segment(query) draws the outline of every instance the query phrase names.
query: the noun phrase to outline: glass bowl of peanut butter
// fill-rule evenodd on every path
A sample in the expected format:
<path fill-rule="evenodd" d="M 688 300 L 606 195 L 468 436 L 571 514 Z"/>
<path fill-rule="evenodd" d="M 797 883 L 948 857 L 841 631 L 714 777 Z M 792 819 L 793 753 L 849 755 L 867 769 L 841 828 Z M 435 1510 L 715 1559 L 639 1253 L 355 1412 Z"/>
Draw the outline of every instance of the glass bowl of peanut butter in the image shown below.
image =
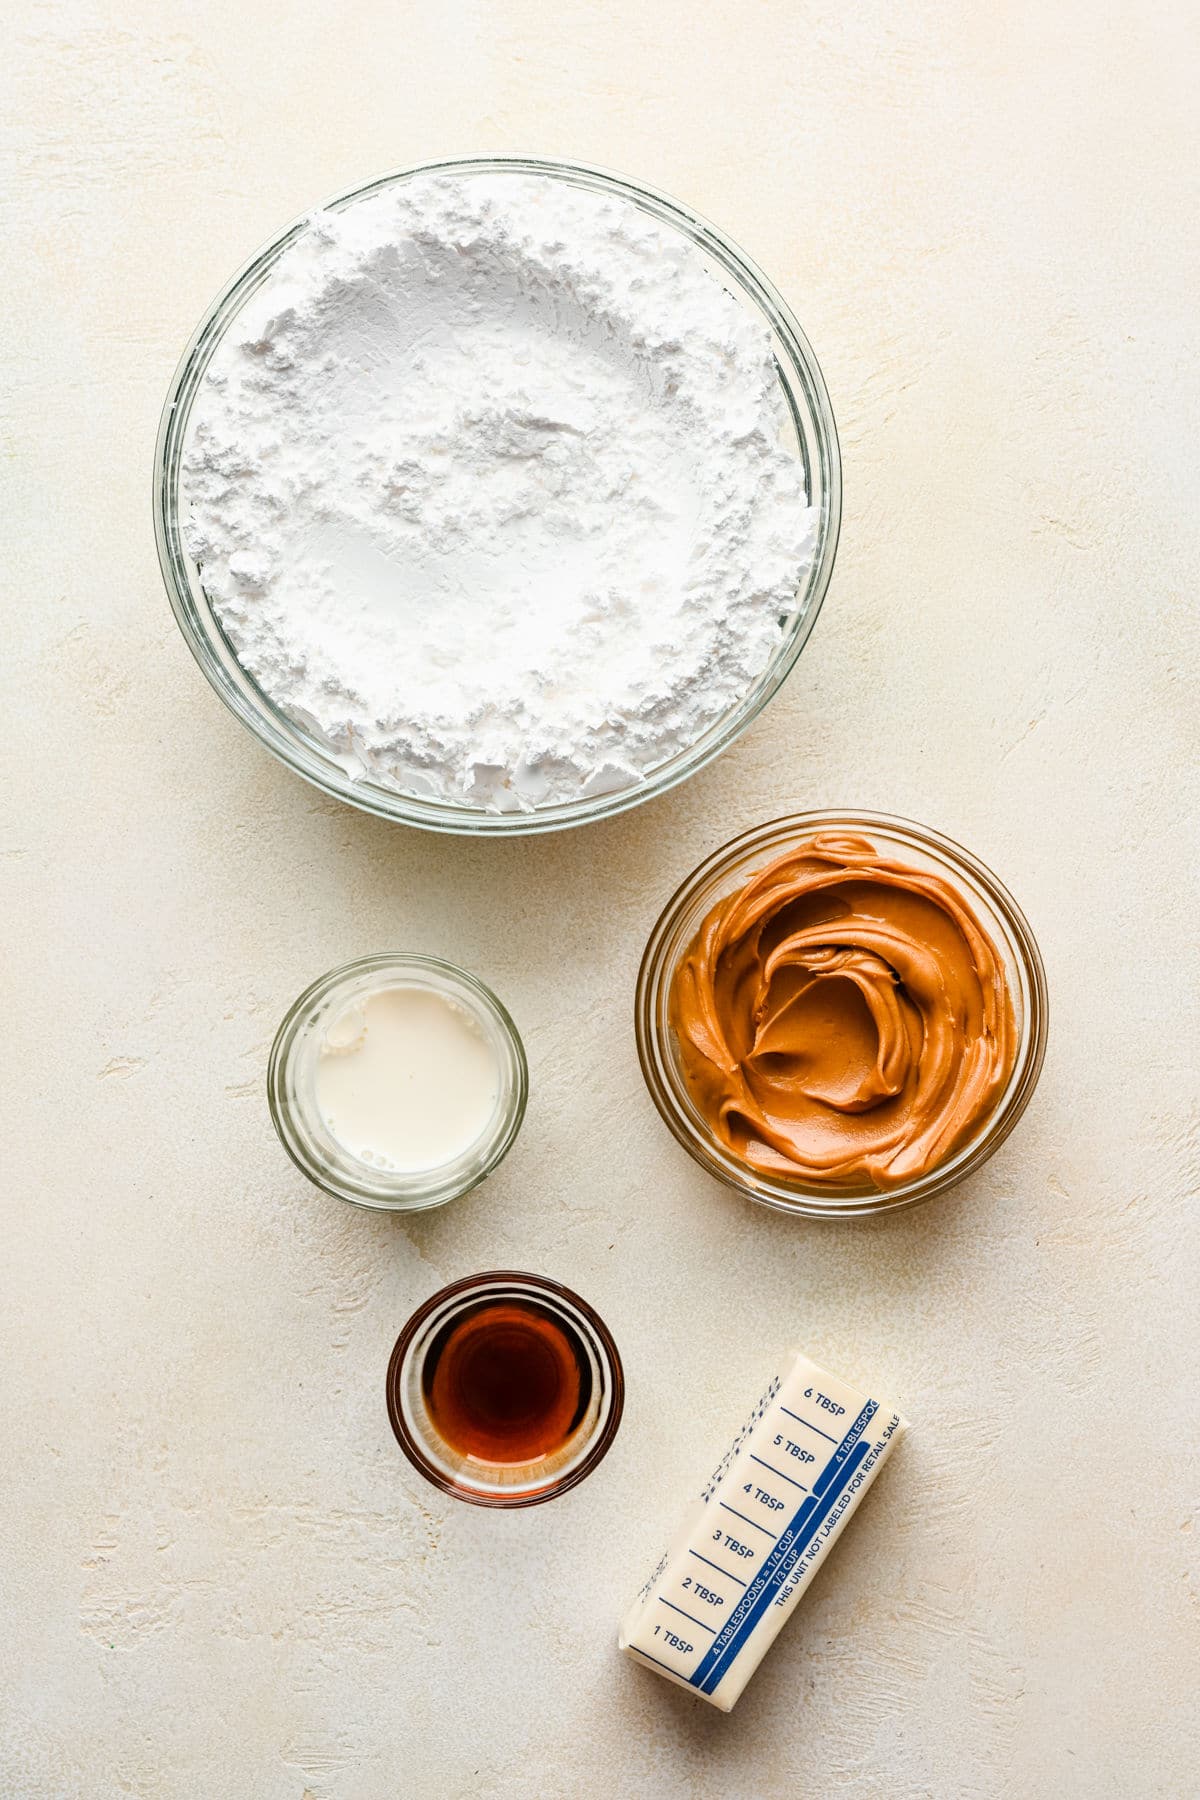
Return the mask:
<path fill-rule="evenodd" d="M 810 1217 L 857 1217 L 910 1205 L 941 1193 L 979 1168 L 1012 1131 L 1033 1094 L 1044 1058 L 1048 1017 L 1045 973 L 1037 944 L 1022 911 L 999 880 L 969 852 L 925 826 L 881 814 L 841 811 L 807 813 L 770 822 L 731 841 L 701 864 L 672 897 L 647 941 L 637 986 L 636 1027 L 640 1060 L 651 1096 L 672 1133 L 707 1171 L 757 1202 Z"/>

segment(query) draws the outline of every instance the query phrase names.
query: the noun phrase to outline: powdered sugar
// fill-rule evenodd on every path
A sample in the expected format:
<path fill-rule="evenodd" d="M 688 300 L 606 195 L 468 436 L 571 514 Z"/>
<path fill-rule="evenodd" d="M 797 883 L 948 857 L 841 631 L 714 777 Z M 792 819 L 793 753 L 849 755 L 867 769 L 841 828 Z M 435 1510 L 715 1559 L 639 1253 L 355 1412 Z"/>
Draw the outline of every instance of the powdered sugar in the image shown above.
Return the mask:
<path fill-rule="evenodd" d="M 421 175 L 338 212 L 316 214 L 225 335 L 193 406 L 183 464 L 185 541 L 239 660 L 275 703 L 334 750 L 352 772 L 403 791 L 495 809 L 534 808 L 628 786 L 694 742 L 748 691 L 773 654 L 813 551 L 815 525 L 798 460 L 783 444 L 784 404 L 766 327 L 724 290 L 689 241 L 630 202 L 544 175 Z"/>

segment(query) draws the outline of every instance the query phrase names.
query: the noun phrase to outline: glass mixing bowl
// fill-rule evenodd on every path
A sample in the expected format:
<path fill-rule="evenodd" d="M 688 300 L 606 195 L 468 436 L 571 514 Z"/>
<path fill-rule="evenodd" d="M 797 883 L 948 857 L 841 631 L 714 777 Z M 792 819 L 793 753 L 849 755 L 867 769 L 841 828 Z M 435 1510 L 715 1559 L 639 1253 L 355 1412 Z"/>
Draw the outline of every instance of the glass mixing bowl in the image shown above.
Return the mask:
<path fill-rule="evenodd" d="M 774 820 L 731 841 L 703 862 L 673 895 L 651 933 L 640 968 L 635 1001 L 635 1025 L 639 1057 L 650 1095 L 669 1129 L 702 1167 L 747 1197 L 782 1211 L 822 1218 L 849 1218 L 896 1210 L 940 1194 L 979 1168 L 1013 1130 L 1032 1096 L 1044 1061 L 1049 1005 L 1043 963 L 1031 929 L 1011 895 L 982 863 L 949 839 L 924 826 L 889 816 L 857 811 L 820 811 Z M 869 839 L 886 855 L 944 878 L 967 898 L 1004 962 L 1019 1036 L 1014 1064 L 1005 1090 L 972 1139 L 942 1163 L 904 1183 L 882 1190 L 871 1186 L 831 1188 L 765 1174 L 750 1167 L 715 1136 L 689 1092 L 668 1013 L 675 970 L 711 908 L 794 845 L 822 831 L 849 831 Z"/>
<path fill-rule="evenodd" d="M 190 411 L 214 350 L 240 308 L 267 278 L 278 259 L 306 228 L 308 214 L 296 221 L 251 259 L 213 303 L 183 355 L 163 411 L 156 450 L 154 508 L 160 566 L 177 622 L 200 667 L 225 704 L 280 760 L 324 791 L 373 814 L 442 832 L 493 835 L 526 834 L 558 829 L 617 814 L 666 791 L 712 761 L 755 718 L 782 684 L 809 636 L 830 580 L 839 531 L 841 502 L 840 456 L 830 403 L 816 359 L 790 311 L 774 288 L 726 235 L 691 211 L 658 191 L 597 168 L 566 162 L 516 157 L 450 159 L 395 172 L 335 197 L 324 204 L 337 210 L 419 174 L 434 172 L 537 174 L 623 198 L 691 240 L 730 292 L 765 321 L 772 334 L 777 370 L 790 422 L 789 439 L 804 469 L 809 500 L 818 517 L 814 558 L 798 584 L 793 611 L 772 658 L 743 698 L 695 742 L 628 789 L 521 813 L 503 813 L 406 794 L 348 774 L 333 752 L 279 709 L 242 668 L 212 609 L 181 536 L 181 462 Z"/>

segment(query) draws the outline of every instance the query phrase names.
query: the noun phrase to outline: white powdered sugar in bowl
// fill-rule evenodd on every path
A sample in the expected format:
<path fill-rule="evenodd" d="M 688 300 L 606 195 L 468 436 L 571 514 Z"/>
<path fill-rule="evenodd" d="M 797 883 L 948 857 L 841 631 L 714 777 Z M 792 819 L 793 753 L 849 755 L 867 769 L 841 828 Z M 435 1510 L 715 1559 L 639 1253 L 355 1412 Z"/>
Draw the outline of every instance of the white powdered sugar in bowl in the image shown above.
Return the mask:
<path fill-rule="evenodd" d="M 311 218 L 225 330 L 194 397 L 182 451 L 180 515 L 183 542 L 239 663 L 276 707 L 334 753 L 351 774 L 402 793 L 494 812 L 526 812 L 630 788 L 694 743 L 747 695 L 780 648 L 816 550 L 817 522 L 788 433 L 788 413 L 767 324 L 729 293 L 690 239 L 622 196 L 531 173 L 425 173 Z"/>

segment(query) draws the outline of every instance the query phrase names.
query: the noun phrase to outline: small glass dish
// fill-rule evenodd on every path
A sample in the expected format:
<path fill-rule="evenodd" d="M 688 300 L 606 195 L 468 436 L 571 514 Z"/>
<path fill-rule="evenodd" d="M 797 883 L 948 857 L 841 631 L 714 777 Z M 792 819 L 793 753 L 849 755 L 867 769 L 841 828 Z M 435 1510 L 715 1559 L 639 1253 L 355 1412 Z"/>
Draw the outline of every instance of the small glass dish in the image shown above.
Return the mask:
<path fill-rule="evenodd" d="M 593 1309 L 570 1289 L 540 1276 L 518 1271 L 490 1271 L 456 1281 L 436 1293 L 417 1310 L 402 1329 L 389 1362 L 386 1389 L 389 1420 L 405 1456 L 427 1481 L 449 1495 L 472 1504 L 500 1508 L 524 1508 L 554 1499 L 578 1484 L 593 1471 L 613 1443 L 623 1412 L 624 1380 L 621 1360 L 611 1333 Z M 534 1312 L 570 1341 L 583 1371 L 579 1410 L 564 1441 L 553 1454 L 523 1463 L 495 1464 L 456 1451 L 437 1430 L 429 1406 L 427 1375 L 450 1334 L 486 1310 L 508 1307 Z"/>
<path fill-rule="evenodd" d="M 1048 1001 L 1043 963 L 1031 929 L 1012 896 L 982 863 L 948 838 L 924 826 L 885 815 L 856 811 L 816 811 L 772 821 L 729 842 L 702 863 L 673 895 L 650 934 L 639 972 L 635 1004 L 635 1025 L 639 1059 L 653 1101 L 672 1133 L 704 1169 L 751 1199 L 781 1211 L 821 1218 L 852 1218 L 897 1210 L 940 1194 L 979 1168 L 1012 1131 L 1032 1096 L 1044 1059 L 1048 1020 Z M 871 1186 L 829 1188 L 764 1174 L 748 1166 L 715 1137 L 688 1091 L 668 1011 L 675 970 L 709 910 L 759 869 L 817 831 L 857 832 L 910 864 L 946 877 L 967 896 L 1004 961 L 1019 1036 L 1013 1068 L 1003 1093 L 972 1139 L 945 1161 L 905 1183 L 883 1190 Z"/>
<path fill-rule="evenodd" d="M 528 1092 L 527 1061 L 516 1026 L 496 996 L 475 976 L 441 959 L 412 953 L 383 953 L 356 960 L 328 971 L 301 994 L 281 1021 L 270 1055 L 267 1083 L 270 1114 L 282 1146 L 308 1179 L 327 1192 L 358 1205 L 378 1210 L 417 1211 L 439 1206 L 471 1190 L 496 1168 L 515 1140 L 524 1115 Z M 495 1111 L 480 1135 L 457 1158 L 427 1170 L 399 1171 L 372 1166 L 352 1154 L 334 1137 L 323 1120 L 316 1100 L 316 1065 L 326 1029 L 354 1001 L 392 986 L 432 991 L 468 1012 L 495 1054 L 500 1076 Z"/>
<path fill-rule="evenodd" d="M 527 157 L 446 159 L 396 171 L 325 201 L 325 209 L 338 210 L 425 173 L 537 175 L 622 198 L 693 243 L 729 292 L 769 328 L 787 420 L 787 443 L 804 467 L 809 502 L 818 516 L 812 561 L 798 580 L 795 602 L 774 653 L 753 684 L 701 737 L 628 788 L 526 812 L 497 812 L 402 792 L 349 772 L 335 751 L 281 710 L 242 668 L 206 594 L 196 565 L 182 542 L 181 465 L 190 412 L 216 348 L 241 308 L 269 276 L 277 261 L 309 226 L 307 212 L 257 253 L 213 302 L 184 352 L 163 408 L 155 454 L 154 513 L 160 567 L 177 623 L 198 665 L 228 709 L 281 761 L 325 792 L 375 815 L 442 832 L 499 835 L 538 833 L 612 816 L 665 792 L 709 763 L 755 719 L 786 679 L 810 635 L 831 577 L 840 526 L 841 470 L 835 422 L 820 367 L 796 320 L 778 292 L 729 237 L 693 211 L 652 188 L 589 165 Z"/>

